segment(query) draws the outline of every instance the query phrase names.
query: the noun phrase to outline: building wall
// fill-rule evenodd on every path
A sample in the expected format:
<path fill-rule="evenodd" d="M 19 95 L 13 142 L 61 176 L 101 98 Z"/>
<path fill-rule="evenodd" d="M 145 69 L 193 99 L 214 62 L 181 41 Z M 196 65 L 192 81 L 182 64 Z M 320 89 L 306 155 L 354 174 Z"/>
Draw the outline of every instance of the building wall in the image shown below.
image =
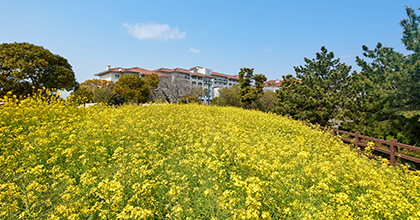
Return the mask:
<path fill-rule="evenodd" d="M 112 75 L 115 73 L 106 73 L 106 74 L 99 76 L 101 80 L 103 80 L 114 81 L 115 82 L 112 78 Z"/>
<path fill-rule="evenodd" d="M 268 90 L 271 91 L 276 92 L 277 89 L 278 91 L 279 87 L 280 86 L 266 86 L 265 85 L 264 90 Z"/>
<path fill-rule="evenodd" d="M 239 81 L 226 76 L 213 74 L 212 70 L 208 68 L 197 67 L 197 68 L 190 70 L 190 73 L 182 69 L 175 69 L 171 70 L 162 68 L 156 72 L 163 74 L 173 77 L 180 77 L 188 80 L 192 84 L 207 90 L 209 89 L 208 81 L 210 81 L 210 93 L 211 95 L 210 100 L 214 97 L 218 97 L 219 92 L 214 90 L 214 87 L 228 88 L 234 85 L 239 83 Z M 116 82 L 122 74 L 138 74 L 141 76 L 145 74 L 140 73 L 121 71 L 117 71 L 113 70 L 113 71 L 102 73 L 99 76 L 100 79 L 108 80 L 111 81 Z M 110 66 L 107 66 L 107 71 L 110 71 Z M 202 74 L 204 75 L 197 75 L 197 73 Z"/>
<path fill-rule="evenodd" d="M 214 88 L 213 93 L 213 97 L 219 97 L 219 90 L 224 88 Z"/>

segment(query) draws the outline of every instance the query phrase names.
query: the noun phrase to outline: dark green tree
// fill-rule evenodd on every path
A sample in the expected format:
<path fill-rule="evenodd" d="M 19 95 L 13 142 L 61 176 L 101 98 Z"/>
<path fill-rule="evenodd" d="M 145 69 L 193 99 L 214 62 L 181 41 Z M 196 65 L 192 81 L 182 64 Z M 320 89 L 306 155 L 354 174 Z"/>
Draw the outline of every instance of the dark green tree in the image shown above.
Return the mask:
<path fill-rule="evenodd" d="M 155 101 L 158 97 L 159 90 L 158 89 L 160 84 L 160 80 L 158 75 L 155 73 L 151 73 L 153 74 L 148 74 L 143 77 L 145 78 L 143 78 L 146 84 L 149 85 L 150 93 L 149 97 L 149 101 Z"/>
<path fill-rule="evenodd" d="M 324 126 L 330 124 L 330 120 L 336 117 L 344 99 L 343 94 L 343 86 L 346 82 L 352 67 L 342 63 L 341 64 L 339 59 L 334 59 L 334 53 L 329 51 L 323 46 L 320 52 L 316 53 L 316 59 L 311 59 L 305 58 L 306 65 L 295 67 L 296 79 L 290 75 L 283 77 L 284 81 L 281 85 L 281 89 L 277 91 L 279 99 L 275 104 L 276 106 L 273 111 L 279 114 L 286 115 L 304 120 L 308 120 L 312 123 L 317 123 Z"/>
<path fill-rule="evenodd" d="M 150 87 L 139 75 L 135 74 L 123 74 L 119 79 L 114 85 L 113 89 L 114 93 L 121 94 L 125 97 L 125 99 L 135 102 L 138 104 L 143 103 L 149 101 Z"/>
<path fill-rule="evenodd" d="M 405 81 L 406 89 L 401 91 L 400 96 L 407 98 L 407 103 L 405 103 L 405 109 L 399 113 L 404 113 L 403 115 L 409 116 L 411 118 L 416 116 L 419 120 L 420 112 L 420 47 L 420 16 L 417 15 L 412 8 L 406 6 L 406 11 L 408 18 L 403 19 L 400 24 L 403 28 L 403 34 L 402 41 L 408 51 L 413 52 L 407 56 L 408 62 L 404 67 L 405 70 L 407 70 L 407 78 Z"/>
<path fill-rule="evenodd" d="M 321 52 L 316 52 L 316 58 L 312 59 L 304 58 L 306 63 L 304 66 L 294 67 L 298 79 L 302 80 L 302 85 L 306 85 L 313 89 L 316 85 L 321 88 L 326 92 L 331 95 L 341 92 L 343 86 L 349 76 L 352 67 L 340 62 L 340 58 L 334 59 L 334 52 L 328 52 L 324 45 L 321 49 Z"/>
<path fill-rule="evenodd" d="M 311 87 L 307 85 L 303 85 L 301 81 L 289 74 L 285 78 L 283 75 L 283 82 L 280 90 L 277 90 L 278 96 L 278 100 L 275 102 L 273 112 L 278 114 L 290 116 L 293 118 L 303 120 L 307 120 L 312 123 L 316 124 L 325 125 L 329 124 L 328 120 L 334 116 L 336 111 L 336 107 L 330 97 L 323 88 L 317 86 Z"/>
<path fill-rule="evenodd" d="M 27 43 L 2 43 L 0 47 L 0 96 L 3 96 L 10 91 L 17 95 L 27 95 L 43 87 L 51 89 L 60 89 L 73 90 L 77 84 L 74 73 L 71 66 L 66 59 L 58 55 L 53 54 L 48 50 L 42 47 Z"/>
<path fill-rule="evenodd" d="M 417 56 L 414 60 L 419 60 L 418 55 L 419 57 L 420 55 L 420 35 L 419 31 L 420 27 L 420 16 L 415 13 L 414 9 L 410 7 L 406 7 L 407 18 L 402 19 L 400 23 L 400 24 L 403 28 L 403 34 L 402 41 L 408 51 L 412 51 L 414 53 L 410 56 Z"/>
<path fill-rule="evenodd" d="M 240 90 L 239 91 L 241 99 L 241 103 L 242 107 L 247 108 L 249 108 L 252 103 L 263 95 L 263 83 L 268 79 L 262 74 L 253 74 L 254 70 L 253 68 L 241 68 L 239 74 L 239 80 Z M 251 84 L 254 80 L 255 87 Z"/>
<path fill-rule="evenodd" d="M 406 56 L 389 47 L 384 47 L 379 42 L 374 50 L 370 50 L 367 46 L 363 46 L 364 56 L 367 60 L 357 57 L 356 60 L 358 64 L 362 69 L 361 72 L 352 76 L 347 86 L 348 90 L 348 97 L 345 108 L 345 117 L 346 121 L 343 125 L 345 129 L 353 131 L 359 131 L 367 135 L 382 138 L 397 138 L 400 142 L 404 142 L 410 144 L 415 144 L 420 142 L 420 126 L 419 122 L 420 114 L 420 81 L 419 30 L 419 16 L 415 14 L 412 8 L 407 7 L 406 10 L 408 18 L 402 20 L 400 23 L 403 28 L 403 35 L 402 40 L 407 50 L 413 53 Z"/>
<path fill-rule="evenodd" d="M 354 74 L 352 76 L 347 84 L 347 93 L 348 97 L 344 109 L 343 128 L 347 130 L 363 132 L 363 134 L 383 139 L 394 132 L 399 121 L 395 114 L 403 104 L 405 98 L 399 99 L 398 90 L 403 89 L 404 85 L 400 85 L 404 80 L 407 71 L 403 68 L 405 61 L 405 57 L 401 54 L 396 52 L 391 48 L 382 46 L 379 42 L 377 46 L 374 50 L 369 50 L 367 46 L 363 46 L 364 51 L 363 55 L 373 62 L 369 62 L 356 56 L 356 61 L 362 69 L 360 73 Z"/>

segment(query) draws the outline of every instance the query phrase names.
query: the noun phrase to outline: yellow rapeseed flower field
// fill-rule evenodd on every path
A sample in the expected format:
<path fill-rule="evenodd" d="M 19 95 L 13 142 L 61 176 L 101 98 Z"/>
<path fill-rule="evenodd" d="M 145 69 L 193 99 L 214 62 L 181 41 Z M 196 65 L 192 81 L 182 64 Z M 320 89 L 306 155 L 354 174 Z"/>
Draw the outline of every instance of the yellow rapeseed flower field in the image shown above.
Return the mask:
<path fill-rule="evenodd" d="M 420 219 L 420 178 L 418 173 L 395 167 L 388 167 L 385 162 L 370 160 L 351 151 L 348 146 L 324 132 L 280 116 L 235 108 L 194 105 L 162 105 L 109 107 L 100 105 L 87 108 L 79 108 L 58 99 L 35 96 L 18 102 L 13 98 L 6 98 L 0 109 L 0 219 Z"/>

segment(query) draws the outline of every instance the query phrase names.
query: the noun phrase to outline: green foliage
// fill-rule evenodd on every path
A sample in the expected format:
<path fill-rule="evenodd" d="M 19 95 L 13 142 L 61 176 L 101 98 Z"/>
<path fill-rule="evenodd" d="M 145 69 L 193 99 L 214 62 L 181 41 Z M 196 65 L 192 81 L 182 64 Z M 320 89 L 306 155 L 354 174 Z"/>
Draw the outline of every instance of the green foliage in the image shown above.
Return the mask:
<path fill-rule="evenodd" d="M 241 107 L 241 99 L 240 92 L 239 94 L 240 89 L 239 85 L 233 85 L 233 86 L 219 90 L 219 97 L 213 99 L 212 102 L 213 105 L 222 106 L 228 106 Z"/>
<path fill-rule="evenodd" d="M 289 74 L 285 77 L 283 77 L 284 80 L 278 93 L 278 99 L 275 103 L 275 107 L 273 111 L 278 114 L 291 116 L 291 117 L 303 120 L 307 120 L 314 124 L 327 125 L 328 121 L 336 111 L 336 107 L 330 96 L 325 92 L 323 88 L 316 86 L 312 88 L 306 85 L 302 85 L 299 80 Z"/>
<path fill-rule="evenodd" d="M 255 88 L 258 95 L 257 97 L 259 98 L 262 97 L 263 94 L 264 82 L 267 81 L 267 77 L 266 79 L 265 75 L 261 74 L 255 74 L 255 76 L 253 77 L 255 85 Z"/>
<path fill-rule="evenodd" d="M 255 102 L 257 106 L 258 111 L 259 110 L 267 113 L 272 110 L 275 106 L 274 104 L 277 99 L 278 101 L 277 93 L 270 91 L 263 91 L 263 95 L 258 99 Z"/>
<path fill-rule="evenodd" d="M 71 95 L 76 104 L 78 105 L 86 103 L 92 103 L 93 101 L 93 95 L 91 90 L 85 88 L 81 88 L 79 85 L 74 91 L 72 91 Z"/>
<path fill-rule="evenodd" d="M 53 54 L 48 50 L 42 47 L 27 43 L 4 43 L 0 45 L 0 96 L 4 96 L 9 91 L 16 95 L 27 95 L 32 93 L 43 87 L 53 89 L 60 89 L 73 90 L 77 84 L 74 73 L 71 66 L 66 59 L 58 55 Z"/>
<path fill-rule="evenodd" d="M 97 79 L 89 79 L 80 84 L 77 89 L 72 92 L 73 98 L 76 102 L 78 104 L 88 103 L 92 102 L 97 103 L 102 103 L 110 105 L 117 105 L 121 104 L 125 102 L 124 98 L 121 94 L 117 94 L 113 92 L 113 88 L 114 84 L 112 81 Z"/>
<path fill-rule="evenodd" d="M 148 74 L 143 77 L 145 78 L 143 78 L 146 84 L 149 85 L 150 92 L 149 99 L 151 101 L 155 101 L 157 100 L 159 95 L 159 91 L 158 88 L 160 84 L 160 80 L 158 75 L 155 73 L 151 73 L 153 74 Z"/>
<path fill-rule="evenodd" d="M 343 126 L 346 130 L 359 131 L 367 135 L 382 138 L 392 134 L 394 129 L 398 126 L 399 120 L 395 115 L 397 109 L 403 105 L 404 99 L 398 99 L 398 88 L 402 89 L 402 79 L 406 73 L 403 67 L 405 57 L 401 54 L 396 52 L 391 48 L 383 47 L 379 42 L 377 46 L 374 50 L 369 50 L 365 45 L 363 48 L 365 57 L 374 60 L 370 63 L 358 57 L 356 59 L 358 65 L 362 67 L 362 71 L 352 76 L 349 80 L 347 91 L 348 98 L 344 110 L 345 122 Z"/>
<path fill-rule="evenodd" d="M 92 91 L 92 94 L 93 102 L 98 103 L 112 104 L 114 95 L 116 95 L 117 94 L 113 93 L 113 89 L 112 86 L 108 87 L 96 88 Z"/>
<path fill-rule="evenodd" d="M 114 93 L 119 93 L 123 95 L 127 100 L 130 100 L 135 102 L 138 104 L 147 102 L 149 99 L 150 90 L 150 86 L 147 84 L 145 82 L 139 75 L 135 74 L 123 74 L 115 84 L 113 89 Z"/>
<path fill-rule="evenodd" d="M 370 50 L 367 46 L 363 45 L 364 57 L 370 61 L 356 57 L 357 64 L 362 68 L 361 72 L 352 76 L 347 85 L 347 92 L 348 98 L 345 106 L 344 119 L 347 119 L 343 125 L 345 129 L 353 131 L 359 131 L 367 135 L 382 138 L 389 136 L 396 137 L 401 142 L 409 144 L 416 144 L 420 142 L 420 114 L 418 113 L 420 109 L 420 62 L 419 49 L 420 45 L 419 38 L 420 33 L 419 24 L 419 18 L 414 12 L 413 8 L 406 8 L 408 18 L 401 21 L 401 26 L 404 28 L 402 40 L 408 50 L 414 52 L 406 56 L 401 53 L 395 51 L 389 47 L 384 47 L 379 42 L 374 50 Z"/>
<path fill-rule="evenodd" d="M 283 77 L 284 81 L 281 85 L 281 89 L 277 91 L 279 99 L 275 104 L 274 112 L 284 115 L 288 115 L 294 118 L 298 118 L 304 120 L 308 120 L 312 123 L 316 123 L 324 126 L 329 125 L 329 121 L 337 116 L 339 107 L 341 107 L 343 99 L 343 85 L 347 80 L 351 67 L 341 63 L 339 59 L 334 59 L 333 51 L 328 53 L 326 48 L 322 47 L 320 53 L 316 53 L 316 59 L 311 59 L 305 58 L 305 66 L 294 67 L 298 78 L 295 78 L 290 75 Z"/>
<path fill-rule="evenodd" d="M 92 94 L 92 98 L 93 102 L 98 103 L 103 103 L 111 105 L 116 103 L 113 102 L 114 98 L 117 94 L 113 93 L 113 88 L 114 84 L 113 81 L 104 80 L 96 79 L 90 79 L 92 80 L 87 80 L 80 85 L 80 87 L 88 89 Z"/>
<path fill-rule="evenodd" d="M 97 79 L 89 79 L 91 80 L 87 80 L 80 84 L 80 87 L 88 89 L 92 91 L 97 88 L 101 88 L 110 87 L 112 88 L 114 84 L 113 81 Z"/>
<path fill-rule="evenodd" d="M 241 101 L 240 90 L 239 85 L 234 85 L 228 88 L 224 88 L 219 91 L 219 97 L 214 98 L 212 101 L 213 105 L 221 106 L 225 106 L 242 107 Z M 261 86 L 261 96 L 257 99 L 252 101 L 247 107 L 249 109 L 254 109 L 259 110 L 265 112 L 271 111 L 274 106 L 274 102 L 278 99 L 276 93 L 271 91 L 263 91 Z"/>
<path fill-rule="evenodd" d="M 157 89 L 159 86 L 160 82 L 159 77 L 156 73 L 151 73 L 153 74 L 148 74 L 144 76 L 144 80 L 146 84 L 147 84 L 153 89 Z"/>
<path fill-rule="evenodd" d="M 178 103 L 183 103 L 187 104 L 190 103 L 201 104 L 203 103 L 201 99 L 201 97 L 203 97 L 205 96 L 205 92 L 202 88 L 198 87 L 194 87 L 196 88 L 191 88 L 190 92 L 183 96 L 179 99 Z M 207 102 L 207 101 L 208 100 L 204 101 Z"/>
<path fill-rule="evenodd" d="M 334 52 L 328 52 L 324 45 L 321 49 L 321 52 L 316 52 L 316 59 L 312 59 L 304 58 L 306 63 L 304 66 L 294 67 L 298 79 L 302 80 L 302 85 L 306 85 L 313 89 L 317 86 L 323 89 L 327 93 L 331 95 L 336 93 L 340 93 L 341 90 L 348 77 L 352 67 L 345 64 L 340 63 L 340 59 L 334 59 Z"/>
<path fill-rule="evenodd" d="M 416 15 L 414 11 L 411 7 L 406 7 L 406 11 L 408 18 L 403 19 L 400 23 L 404 30 L 403 29 L 403 34 L 402 41 L 406 47 L 407 50 L 412 51 L 413 51 L 415 56 L 419 56 L 420 52 L 420 35 L 419 31 L 420 27 L 419 28 L 420 22 L 420 16 Z"/>
<path fill-rule="evenodd" d="M 240 88 L 239 92 L 241 99 L 241 103 L 242 107 L 246 108 L 250 108 L 250 106 L 252 103 L 263 95 L 263 83 L 268 79 L 262 74 L 253 74 L 254 70 L 253 68 L 241 68 L 239 74 L 239 82 Z M 255 87 L 250 83 L 254 80 L 255 86 Z"/>

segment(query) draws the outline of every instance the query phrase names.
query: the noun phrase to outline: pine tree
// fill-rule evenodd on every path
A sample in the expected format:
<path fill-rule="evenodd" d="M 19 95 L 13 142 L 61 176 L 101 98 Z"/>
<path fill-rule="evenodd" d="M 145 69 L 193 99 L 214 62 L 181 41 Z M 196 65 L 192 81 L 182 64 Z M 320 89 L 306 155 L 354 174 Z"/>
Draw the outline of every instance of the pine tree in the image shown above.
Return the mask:
<path fill-rule="evenodd" d="M 278 92 L 279 100 L 275 103 L 276 107 L 273 111 L 279 114 L 286 115 L 319 124 L 324 126 L 330 124 L 330 120 L 336 117 L 343 102 L 343 85 L 347 80 L 352 67 L 341 63 L 339 59 L 334 59 L 333 51 L 328 53 L 326 48 L 322 47 L 320 53 L 316 53 L 316 59 L 304 59 L 306 63 L 304 66 L 295 67 L 296 78 L 290 75 L 283 77 L 284 81 L 281 85 L 281 88 Z"/>
<path fill-rule="evenodd" d="M 354 74 L 347 85 L 347 90 L 348 98 L 345 107 L 345 117 L 346 121 L 343 125 L 345 129 L 353 131 L 359 131 L 367 135 L 383 139 L 396 138 L 401 142 L 409 144 L 415 144 L 420 142 L 420 41 L 420 20 L 419 16 L 415 14 L 412 8 L 407 7 L 406 10 L 408 18 L 402 20 L 400 23 L 403 28 L 403 35 L 402 40 L 407 50 L 413 53 L 406 56 L 390 47 L 385 47 L 379 42 L 374 50 L 370 50 L 367 46 L 363 45 L 364 56 L 369 62 L 357 56 L 356 60 L 358 64 L 362 69 L 360 73 Z"/>
<path fill-rule="evenodd" d="M 253 102 L 260 98 L 263 94 L 264 82 L 268 79 L 262 74 L 253 74 L 254 70 L 253 68 L 241 68 L 238 76 L 239 76 L 240 89 L 239 91 L 241 99 L 241 103 L 244 108 L 249 108 Z M 255 86 L 255 87 L 250 83 L 254 80 Z"/>

